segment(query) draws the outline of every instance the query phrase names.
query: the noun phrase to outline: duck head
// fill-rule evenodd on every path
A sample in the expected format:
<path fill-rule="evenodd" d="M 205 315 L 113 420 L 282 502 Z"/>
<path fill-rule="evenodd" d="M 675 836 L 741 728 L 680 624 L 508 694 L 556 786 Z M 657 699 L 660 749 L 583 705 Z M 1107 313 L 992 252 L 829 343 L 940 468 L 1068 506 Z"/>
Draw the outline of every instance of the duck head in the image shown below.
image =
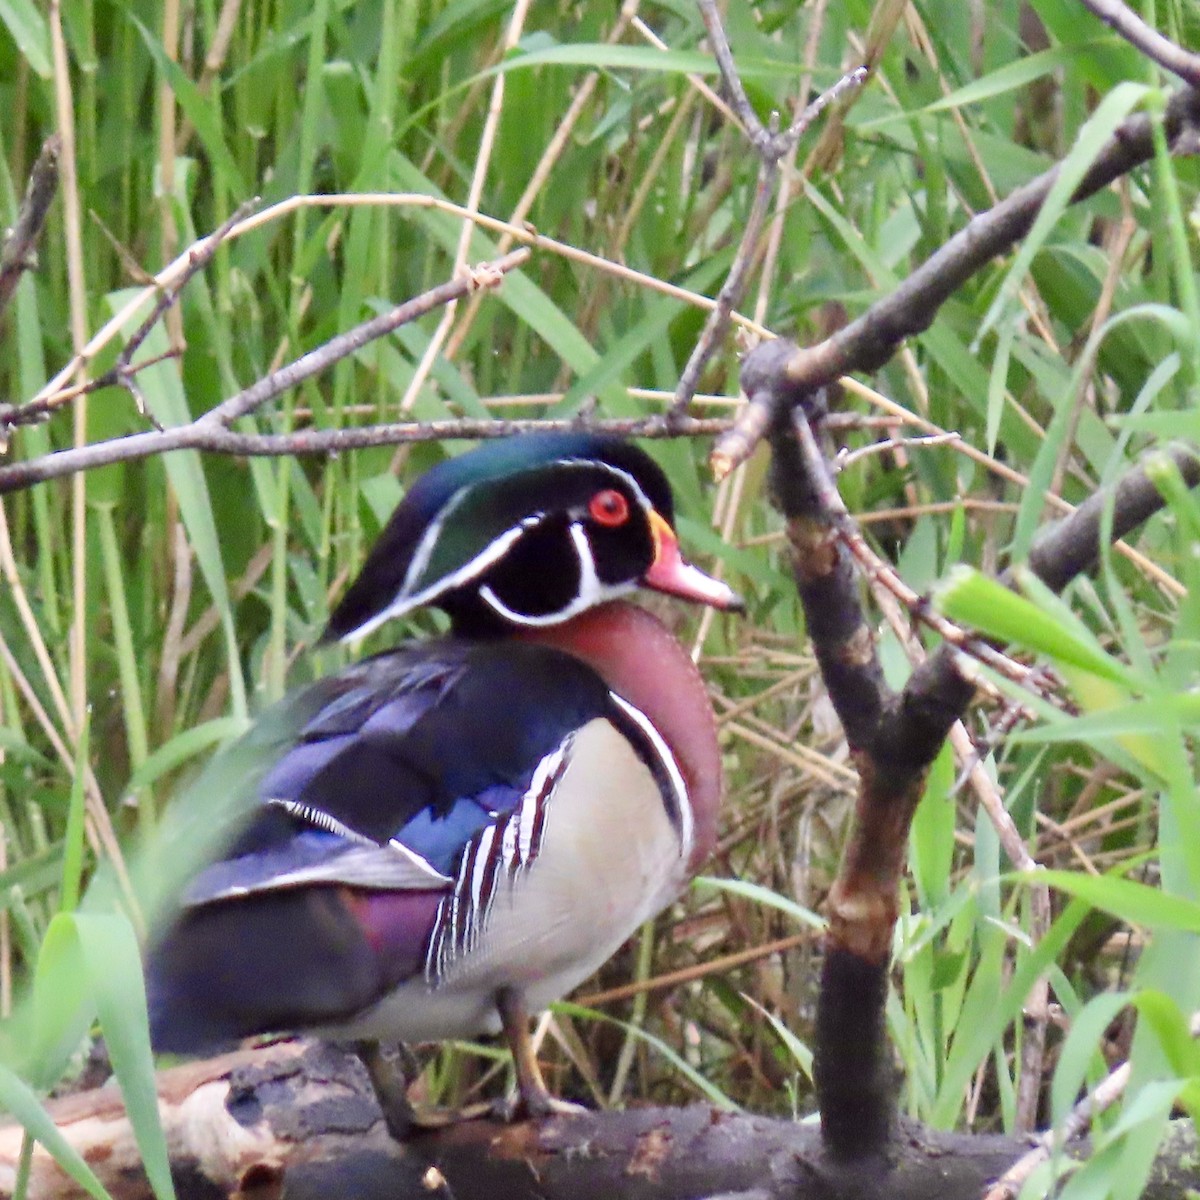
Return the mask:
<path fill-rule="evenodd" d="M 458 632 L 481 633 L 555 625 L 641 586 L 725 610 L 740 609 L 741 601 L 731 588 L 684 561 L 676 535 L 671 490 L 662 469 L 641 449 L 615 438 L 570 433 L 526 435 L 489 443 L 434 467 L 414 484 L 376 541 L 359 575 L 333 613 L 322 641 L 356 641 L 385 621 L 429 604 L 447 610 Z"/>

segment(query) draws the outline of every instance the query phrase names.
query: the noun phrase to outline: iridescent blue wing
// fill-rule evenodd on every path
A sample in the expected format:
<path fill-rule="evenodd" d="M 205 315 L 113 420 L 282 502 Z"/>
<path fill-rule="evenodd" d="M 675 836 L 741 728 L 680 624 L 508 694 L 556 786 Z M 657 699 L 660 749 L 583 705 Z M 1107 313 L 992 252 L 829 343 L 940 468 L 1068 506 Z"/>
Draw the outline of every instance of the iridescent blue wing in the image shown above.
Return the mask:
<path fill-rule="evenodd" d="M 259 803 L 237 829 L 221 859 L 202 870 L 183 890 L 182 909 L 150 953 L 148 972 L 153 1037 L 159 1048 L 191 1053 L 255 1033 L 337 1023 L 366 1008 L 426 965 L 441 901 L 477 873 L 467 858 L 517 813 L 532 787 L 545 788 L 548 768 L 572 733 L 612 707 L 606 687 L 590 667 L 544 647 L 447 641 L 382 654 L 318 683 L 291 703 L 299 721 L 259 785 Z"/>

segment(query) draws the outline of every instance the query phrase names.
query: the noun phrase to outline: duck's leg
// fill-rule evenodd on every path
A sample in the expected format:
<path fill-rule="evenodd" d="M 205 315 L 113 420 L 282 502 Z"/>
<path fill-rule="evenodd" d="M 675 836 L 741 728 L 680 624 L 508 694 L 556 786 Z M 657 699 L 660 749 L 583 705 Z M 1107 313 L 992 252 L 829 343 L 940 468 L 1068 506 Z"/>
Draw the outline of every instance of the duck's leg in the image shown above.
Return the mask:
<path fill-rule="evenodd" d="M 439 1110 L 420 1112 L 408 1103 L 408 1081 L 415 1064 L 407 1049 L 400 1043 L 385 1050 L 379 1042 L 354 1042 L 354 1051 L 366 1069 L 389 1133 L 398 1141 L 406 1141 L 414 1134 L 423 1129 L 440 1129 L 457 1120 L 459 1114 Z"/>
<path fill-rule="evenodd" d="M 547 1088 L 541 1073 L 533 1047 L 529 1029 L 529 1019 L 522 993 L 517 989 L 505 987 L 497 991 L 496 1002 L 505 1035 L 513 1055 L 517 1086 L 517 1095 L 505 1104 L 501 1114 L 507 1119 L 513 1120 L 525 1117 L 535 1119 L 551 1115 L 576 1115 L 588 1111 L 581 1106 L 553 1097 Z"/>
<path fill-rule="evenodd" d="M 366 1069 L 375 1095 L 383 1114 L 388 1131 L 396 1141 L 405 1141 L 422 1123 L 421 1119 L 408 1101 L 407 1094 L 408 1081 L 403 1067 L 409 1064 L 398 1061 L 398 1055 L 387 1053 L 378 1041 L 361 1040 L 353 1044 L 354 1051 Z"/>
<path fill-rule="evenodd" d="M 379 1042 L 364 1040 L 352 1043 L 354 1052 L 366 1069 L 389 1132 L 396 1141 L 405 1141 L 419 1133 L 442 1129 L 459 1121 L 475 1119 L 494 1114 L 491 1102 L 481 1102 L 462 1109 L 415 1109 L 407 1098 L 408 1083 L 418 1072 L 416 1062 L 401 1042 L 384 1048 Z"/>

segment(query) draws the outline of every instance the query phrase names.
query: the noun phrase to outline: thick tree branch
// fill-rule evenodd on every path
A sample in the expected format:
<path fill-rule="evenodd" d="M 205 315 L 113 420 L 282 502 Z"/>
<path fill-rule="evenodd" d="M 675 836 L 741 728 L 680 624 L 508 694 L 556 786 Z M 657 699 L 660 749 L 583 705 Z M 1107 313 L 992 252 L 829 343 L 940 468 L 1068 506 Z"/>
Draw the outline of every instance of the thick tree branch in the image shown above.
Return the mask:
<path fill-rule="evenodd" d="M 1172 445 L 1147 452 L 1141 464 L 1124 475 L 1113 488 L 1097 492 L 1080 505 L 1075 512 L 1050 526 L 1038 536 L 1030 551 L 1028 566 L 1053 591 L 1062 591 L 1072 579 L 1088 570 L 1098 560 L 1103 515 L 1107 505 L 1112 504 L 1112 538 L 1120 539 L 1138 527 L 1164 506 L 1163 496 L 1153 482 L 1154 464 L 1166 460 L 1174 464 L 1188 487 L 1195 487 L 1200 481 L 1200 452 L 1188 445 Z"/>
<path fill-rule="evenodd" d="M 888 688 L 858 596 L 858 578 L 846 538 L 849 520 L 809 425 L 823 416 L 821 401 L 812 401 L 795 410 L 795 432 L 781 421 L 772 433 L 772 493 L 787 520 L 793 572 L 823 681 L 844 728 L 860 779 L 855 821 L 840 870 L 827 901 L 829 921 L 818 1006 L 815 1075 L 823 1135 L 830 1152 L 840 1160 L 861 1160 L 885 1153 L 893 1131 L 896 1085 L 884 1028 L 890 950 L 897 914 L 897 894 L 906 859 L 908 830 L 923 790 L 927 771 L 949 731 L 974 695 L 974 685 L 951 664 L 925 663 L 899 696 Z M 751 381 L 759 381 L 758 364 L 748 363 Z"/>
<path fill-rule="evenodd" d="M 975 686 L 963 653 L 966 648 L 987 659 L 970 641 L 955 637 L 918 665 L 899 694 L 887 687 L 858 595 L 856 564 L 870 572 L 874 561 L 840 497 L 815 432 L 825 417 L 823 392 L 796 391 L 786 371 L 794 356 L 785 344 L 760 345 L 744 362 L 742 382 L 755 412 L 776 414 L 771 430 L 773 498 L 787 520 L 793 572 L 825 687 L 844 727 L 859 778 L 855 820 L 827 906 L 829 917 L 814 1050 L 818 1099 L 826 1147 L 839 1160 L 863 1160 L 887 1153 L 894 1137 L 894 1082 L 884 1028 L 888 967 L 910 826 L 931 764 L 973 698 Z M 1030 562 L 1035 572 L 1058 590 L 1097 558 L 1105 505 L 1113 505 L 1112 536 L 1127 533 L 1164 505 L 1149 464 L 1133 470 L 1106 495 L 1098 495 L 1038 540 Z M 1168 455 L 1189 485 L 1200 481 L 1200 454 L 1177 446 Z M 917 594 L 898 591 L 915 619 L 926 619 L 929 607 Z"/>

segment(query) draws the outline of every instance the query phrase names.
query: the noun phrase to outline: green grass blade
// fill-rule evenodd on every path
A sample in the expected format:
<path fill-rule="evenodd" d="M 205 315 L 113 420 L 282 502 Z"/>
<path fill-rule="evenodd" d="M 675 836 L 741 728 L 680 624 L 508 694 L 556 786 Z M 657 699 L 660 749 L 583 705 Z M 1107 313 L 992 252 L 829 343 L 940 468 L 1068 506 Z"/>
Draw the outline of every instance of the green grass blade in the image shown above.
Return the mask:
<path fill-rule="evenodd" d="M 18 49 L 34 72 L 43 79 L 49 79 L 51 72 L 49 28 L 45 18 L 31 0 L 0 0 L 0 21 L 6 26 Z"/>
<path fill-rule="evenodd" d="M 727 1111 L 741 1111 L 739 1106 L 724 1092 L 678 1054 L 671 1046 L 645 1029 L 628 1023 L 598 1011 L 566 1001 L 561 1001 L 551 1006 L 554 1010 L 579 1019 L 603 1021 L 623 1030 L 626 1035 L 639 1039 L 669 1062 L 698 1092 L 718 1107 Z"/>
<path fill-rule="evenodd" d="M 0 1063 L 0 1107 L 10 1112 L 35 1140 L 43 1145 L 66 1174 L 96 1200 L 111 1200 L 106 1189 L 78 1152 L 61 1133 L 32 1090 L 9 1068 Z"/>
<path fill-rule="evenodd" d="M 149 1039 L 147 1005 L 137 938 L 128 920 L 119 914 L 80 913 L 74 917 L 80 957 L 88 975 L 102 1029 L 147 1175 L 158 1200 L 175 1200 L 167 1147 L 159 1116 L 153 1058 Z"/>

